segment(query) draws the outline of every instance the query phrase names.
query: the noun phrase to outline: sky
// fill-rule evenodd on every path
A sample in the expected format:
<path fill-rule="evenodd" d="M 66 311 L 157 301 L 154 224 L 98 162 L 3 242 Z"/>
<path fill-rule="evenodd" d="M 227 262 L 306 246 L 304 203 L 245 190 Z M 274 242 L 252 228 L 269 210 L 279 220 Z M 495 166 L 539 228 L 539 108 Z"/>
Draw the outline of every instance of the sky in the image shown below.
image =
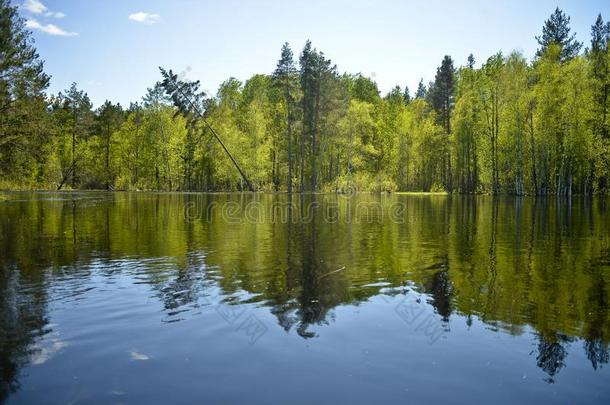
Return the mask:
<path fill-rule="evenodd" d="M 340 72 L 359 73 L 375 79 L 383 95 L 396 85 L 409 87 L 414 92 L 421 77 L 426 83 L 432 79 L 444 55 L 451 55 L 457 66 L 464 65 L 469 54 L 473 53 L 478 66 L 496 52 L 521 51 L 528 59 L 533 57 L 537 47 L 535 36 L 541 34 L 543 23 L 558 5 L 571 19 L 571 26 L 580 41 L 589 44 L 591 27 L 600 11 L 605 21 L 610 19 L 610 0 L 547 1 L 431 0 L 426 1 L 310 0 L 306 1 L 256 0 L 13 0 L 33 34 L 39 55 L 45 62 L 45 71 L 52 76 L 49 92 L 54 94 L 67 88 L 74 82 L 89 95 L 96 106 L 108 99 L 126 106 L 141 99 L 147 89 L 160 79 L 159 66 L 170 68 L 192 80 L 200 80 L 206 93 L 214 95 L 222 82 L 232 76 L 244 82 L 255 73 L 273 73 L 283 42 L 289 42 L 297 59 L 307 39 L 336 64 Z"/>

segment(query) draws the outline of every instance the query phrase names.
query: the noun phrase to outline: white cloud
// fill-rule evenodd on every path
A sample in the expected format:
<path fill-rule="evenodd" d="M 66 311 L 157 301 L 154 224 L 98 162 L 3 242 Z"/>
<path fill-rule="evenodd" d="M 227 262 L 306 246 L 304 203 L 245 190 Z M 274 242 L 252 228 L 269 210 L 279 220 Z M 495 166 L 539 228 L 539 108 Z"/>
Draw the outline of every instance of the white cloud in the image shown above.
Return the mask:
<path fill-rule="evenodd" d="M 46 15 L 44 16 L 48 17 L 52 17 L 60 19 L 65 17 L 66 15 L 65 13 L 61 12 L 54 12 L 50 11 L 44 14 Z"/>
<path fill-rule="evenodd" d="M 34 19 L 28 19 L 26 22 L 26 27 L 30 29 L 35 30 L 46 33 L 50 35 L 59 36 L 75 36 L 79 34 L 75 32 L 68 32 L 53 24 L 42 24 L 38 21 Z"/>
<path fill-rule="evenodd" d="M 154 14 L 143 12 L 138 12 L 132 14 L 128 17 L 130 20 L 146 24 L 152 24 L 156 23 L 160 20 L 160 16 L 158 14 Z"/>
<path fill-rule="evenodd" d="M 58 18 L 59 19 L 63 18 L 67 15 L 62 12 L 57 12 L 49 10 L 41 1 L 37 0 L 25 0 L 23 4 L 22 3 L 22 8 L 29 12 L 33 14 L 42 15 L 46 17 Z"/>
<path fill-rule="evenodd" d="M 53 324 L 48 324 L 47 327 L 50 332 L 44 339 L 34 343 L 30 351 L 31 355 L 30 360 L 33 365 L 38 365 L 43 364 L 52 358 L 68 345 L 65 341 L 62 340 L 58 331 L 52 329 Z"/>
<path fill-rule="evenodd" d="M 32 356 L 30 360 L 33 365 L 39 365 L 43 364 L 56 355 L 60 351 L 68 345 L 65 342 L 55 339 L 47 345 L 33 350 L 34 354 Z"/>
<path fill-rule="evenodd" d="M 47 11 L 47 7 L 39 1 L 37 0 L 26 0 L 23 4 L 23 8 L 32 13 L 37 14 L 41 14 Z"/>

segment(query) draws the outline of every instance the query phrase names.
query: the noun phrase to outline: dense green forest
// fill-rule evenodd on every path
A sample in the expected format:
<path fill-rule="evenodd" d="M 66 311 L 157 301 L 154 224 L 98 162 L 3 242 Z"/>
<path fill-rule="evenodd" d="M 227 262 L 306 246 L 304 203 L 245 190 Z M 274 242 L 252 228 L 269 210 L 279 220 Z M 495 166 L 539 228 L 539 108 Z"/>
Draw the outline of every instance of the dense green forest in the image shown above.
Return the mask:
<path fill-rule="evenodd" d="M 398 86 L 382 97 L 374 80 L 359 74 L 340 73 L 331 60 L 308 41 L 300 54 L 295 56 L 287 43 L 282 47 L 275 72 L 255 75 L 244 83 L 232 77 L 222 83 L 215 97 L 195 92 L 198 83 L 188 83 L 201 116 L 177 108 L 162 82 L 154 83 L 140 102 L 125 106 L 107 101 L 95 110 L 88 96 L 76 84 L 56 95 L 46 94 L 49 80 L 22 18 L 8 0 L 0 0 L 0 188 L 167 190 L 246 190 L 248 179 L 256 191 L 343 191 L 348 187 L 364 191 L 441 191 L 467 193 L 555 194 L 559 195 L 608 193 L 610 189 L 610 49 L 610 23 L 604 23 L 601 14 L 592 26 L 590 45 L 583 47 L 570 31 L 570 18 L 557 8 L 543 25 L 537 55 L 530 61 L 518 52 L 491 55 L 478 69 L 472 54 L 462 65 L 445 55 L 432 83 L 420 83 L 414 94 Z M 220 138 L 236 162 L 228 157 Z"/>

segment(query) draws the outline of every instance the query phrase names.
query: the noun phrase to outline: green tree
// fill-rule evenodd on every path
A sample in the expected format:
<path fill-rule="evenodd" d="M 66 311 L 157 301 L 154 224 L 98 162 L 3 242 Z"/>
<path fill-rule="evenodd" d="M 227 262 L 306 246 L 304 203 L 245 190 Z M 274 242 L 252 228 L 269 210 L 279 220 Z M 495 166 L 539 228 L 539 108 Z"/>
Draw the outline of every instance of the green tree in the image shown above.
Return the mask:
<path fill-rule="evenodd" d="M 472 53 L 468 55 L 467 62 L 467 67 L 471 69 L 474 69 L 475 61 L 474 55 Z"/>
<path fill-rule="evenodd" d="M 65 183 L 69 180 L 72 188 L 86 185 L 88 181 L 87 175 L 84 171 L 85 167 L 89 162 L 88 156 L 87 143 L 92 133 L 94 121 L 94 115 L 92 109 L 92 104 L 87 94 L 83 91 L 79 90 L 76 83 L 72 83 L 71 87 L 64 93 L 58 93 L 54 107 L 55 112 L 60 118 L 60 136 L 68 142 L 61 142 L 60 154 L 62 157 L 62 178 L 58 188 L 61 189 Z M 81 165 L 83 170 L 81 174 Z"/>
<path fill-rule="evenodd" d="M 561 62 L 567 61 L 577 56 L 583 44 L 575 39 L 576 34 L 570 34 L 571 30 L 569 26 L 570 21 L 570 17 L 557 7 L 546 22 L 545 20 L 541 36 L 535 36 L 540 47 L 537 51 L 536 56 L 541 57 L 550 45 L 555 44 L 561 46 L 561 53 L 558 55 Z"/>
<path fill-rule="evenodd" d="M 380 99 L 380 92 L 376 83 L 370 78 L 366 77 L 359 73 L 356 75 L 344 75 L 344 82 L 352 98 L 370 103 L 377 103 Z"/>
<path fill-rule="evenodd" d="M 19 16 L 17 8 L 8 0 L 0 0 L 0 180 L 8 181 L 13 184 L 33 184 L 46 178 L 45 168 L 52 154 L 48 147 L 52 141 L 52 129 L 46 113 L 47 104 L 44 92 L 49 83 L 49 77 L 43 72 L 43 64 L 34 47 L 30 32 L 26 30 L 24 20 Z"/>
<path fill-rule="evenodd" d="M 292 193 L 293 177 L 293 152 L 292 148 L 293 136 L 293 130 L 296 112 L 296 95 L 298 79 L 296 67 L 294 61 L 293 54 L 287 42 L 282 47 L 280 60 L 278 61 L 276 69 L 273 76 L 275 84 L 280 88 L 283 98 L 286 120 L 286 133 L 287 155 L 288 166 L 287 187 L 288 193 Z"/>
<path fill-rule="evenodd" d="M 410 103 L 412 99 L 410 93 L 408 86 L 405 86 L 405 89 L 403 95 L 403 100 L 405 104 L 406 104 Z"/>
<path fill-rule="evenodd" d="M 439 124 L 445 129 L 446 141 L 442 149 L 443 179 L 443 185 L 447 191 L 452 191 L 452 178 L 451 157 L 449 153 L 450 148 L 451 120 L 451 115 L 454 105 L 455 69 L 451 57 L 447 54 L 443 59 L 441 65 L 437 70 L 433 86 L 429 89 L 429 95 L 432 106 L 436 112 Z"/>
<path fill-rule="evenodd" d="M 488 134 L 487 143 L 488 146 L 486 155 L 489 169 L 485 173 L 491 172 L 491 190 L 494 195 L 500 192 L 499 153 L 499 148 L 498 144 L 500 132 L 501 122 L 500 118 L 503 106 L 502 91 L 503 80 L 504 58 L 500 52 L 488 59 L 482 68 L 483 74 L 483 80 L 480 87 L 486 126 Z"/>
<path fill-rule="evenodd" d="M 404 103 L 405 97 L 404 99 L 404 94 L 401 89 L 400 86 L 396 85 L 395 87 L 391 89 L 385 97 L 385 99 L 388 103 L 393 104 L 400 103 Z"/>
<path fill-rule="evenodd" d="M 104 104 L 97 110 L 96 119 L 97 132 L 102 141 L 100 146 L 103 151 L 104 160 L 103 178 L 105 188 L 109 190 L 113 188 L 116 175 L 113 171 L 112 164 L 112 159 L 113 135 L 119 128 L 123 120 L 123 110 L 120 104 L 113 105 L 110 101 L 106 100 Z"/>
<path fill-rule="evenodd" d="M 454 133 L 455 179 L 458 190 L 463 193 L 475 193 L 479 188 L 480 163 L 479 159 L 481 139 L 484 129 L 483 108 L 479 91 L 481 84 L 481 72 L 474 69 L 474 65 L 469 63 L 466 68 L 461 68 L 457 74 L 456 95 L 456 103 L 454 113 Z"/>
<path fill-rule="evenodd" d="M 589 60 L 591 69 L 594 101 L 593 106 L 593 130 L 597 145 L 597 150 L 606 151 L 610 150 L 610 124 L 609 120 L 610 98 L 610 45 L 610 23 L 604 23 L 601 14 L 599 14 L 595 23 L 591 28 L 591 48 L 587 55 Z M 610 172 L 610 159 L 607 153 L 599 153 L 596 160 L 591 163 L 591 170 L 597 179 L 596 187 L 602 192 L 606 192 L 610 186 L 610 179 L 607 177 Z"/>
<path fill-rule="evenodd" d="M 318 191 L 320 146 L 321 125 L 328 117 L 329 110 L 332 100 L 332 88 L 337 85 L 338 79 L 335 66 L 331 65 L 331 61 L 325 58 L 324 54 L 313 48 L 308 40 L 300 56 L 300 80 L 302 95 L 302 101 L 303 121 L 301 139 L 301 145 L 300 190 L 304 192 L 306 144 L 309 140 L 308 150 L 309 154 L 309 190 Z"/>
<path fill-rule="evenodd" d="M 145 176 L 145 166 L 146 168 L 145 154 L 144 121 L 144 112 L 142 106 L 137 103 L 132 103 L 127 111 L 127 117 L 113 136 L 117 143 L 117 164 L 115 184 L 117 188 L 127 190 L 136 189 L 140 189 L 142 183 L 141 179 Z"/>
<path fill-rule="evenodd" d="M 527 141 L 527 136 L 529 128 L 529 117 L 531 113 L 531 90 L 530 81 L 531 73 L 526 60 L 521 54 L 513 52 L 506 59 L 503 66 L 502 81 L 502 90 L 505 106 L 501 116 L 501 125 L 498 136 L 498 153 L 501 157 L 500 168 L 501 176 L 497 181 L 504 186 L 504 191 L 520 195 L 526 194 L 527 174 L 526 168 L 530 166 L 530 160 L 529 145 Z"/>
<path fill-rule="evenodd" d="M 170 71 L 159 68 L 164 79 L 162 83 L 166 93 L 170 95 L 174 104 L 178 110 L 189 122 L 200 123 L 208 131 L 212 134 L 241 176 L 247 187 L 251 191 L 255 190 L 246 175 L 216 131 L 209 123 L 206 118 L 207 112 L 206 108 L 213 105 L 205 101 L 205 93 L 199 91 L 200 81 L 191 82 L 179 80 L 177 75 Z M 237 82 L 237 92 L 241 83 L 233 79 L 226 88 L 230 91 L 235 88 L 234 82 Z M 230 100 L 236 105 L 236 100 Z"/>
<path fill-rule="evenodd" d="M 415 96 L 416 99 L 425 99 L 426 97 L 426 92 L 427 94 L 426 88 L 423 82 L 423 78 L 419 81 L 417 90 Z"/>
<path fill-rule="evenodd" d="M 48 80 L 24 23 L 8 0 L 0 0 L 0 186 L 28 187 L 117 188 L 151 190 L 237 190 L 340 191 L 355 182 L 358 189 L 373 191 L 414 190 L 471 193 L 551 194 L 566 195 L 610 192 L 610 127 L 609 106 L 610 76 L 610 25 L 599 16 L 592 27 L 590 49 L 579 56 L 581 46 L 569 29 L 570 19 L 558 8 L 544 24 L 536 58 L 530 62 L 518 53 L 492 55 L 477 69 L 472 53 L 458 71 L 450 56 L 445 56 L 428 86 L 421 79 L 412 99 L 409 89 L 396 86 L 382 98 L 374 80 L 361 74 L 339 73 L 337 67 L 308 41 L 299 56 L 299 67 L 288 44 L 283 45 L 280 58 L 272 74 L 256 74 L 243 82 L 232 77 L 221 84 L 216 94 L 209 97 L 199 90 L 200 83 L 181 80 L 174 73 L 162 70 L 163 80 L 150 87 L 140 103 L 125 110 L 108 100 L 93 113 L 90 98 L 75 85 L 56 96 L 45 96 Z"/>

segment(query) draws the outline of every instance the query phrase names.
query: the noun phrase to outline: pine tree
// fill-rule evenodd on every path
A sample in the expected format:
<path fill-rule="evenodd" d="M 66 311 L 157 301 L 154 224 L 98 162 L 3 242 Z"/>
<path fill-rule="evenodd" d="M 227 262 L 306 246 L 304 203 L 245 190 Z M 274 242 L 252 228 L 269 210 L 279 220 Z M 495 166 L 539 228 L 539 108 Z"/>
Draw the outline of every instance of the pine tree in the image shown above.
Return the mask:
<path fill-rule="evenodd" d="M 425 99 L 426 97 L 426 92 L 427 94 L 426 88 L 423 82 L 423 78 L 421 78 L 418 84 L 418 87 L 415 96 L 416 99 Z"/>
<path fill-rule="evenodd" d="M 313 85 L 314 68 L 313 55 L 315 51 L 312 48 L 311 41 L 308 40 L 305 45 L 300 55 L 299 61 L 300 67 L 299 76 L 300 74 L 300 85 L 302 93 L 301 106 L 302 116 L 302 120 L 300 140 L 299 163 L 299 192 L 305 191 L 305 167 L 306 139 L 311 136 L 313 121 L 312 93 L 311 89 Z"/>
<path fill-rule="evenodd" d="M 44 90 L 48 87 L 49 77 L 43 71 L 43 63 L 39 58 L 30 36 L 30 32 L 26 30 L 24 21 L 19 15 L 16 7 L 11 6 L 9 0 L 0 0 L 0 27 L 1 31 L 0 50 L 0 111 L 5 113 L 21 100 L 31 97 L 42 97 Z"/>
<path fill-rule="evenodd" d="M 451 114 L 453 109 L 454 103 L 455 70 L 452 58 L 448 55 L 446 55 L 437 71 L 434 82 L 429 95 L 434 110 L 436 111 L 439 124 L 444 127 L 446 138 L 446 143 L 443 152 L 442 160 L 443 164 L 443 182 L 446 190 L 451 192 L 452 188 L 451 159 L 449 152 L 449 137 L 451 133 Z"/>
<path fill-rule="evenodd" d="M 142 101 L 144 108 L 150 108 L 157 109 L 162 106 L 166 106 L 171 105 L 172 101 L 171 97 L 167 95 L 167 94 L 161 82 L 156 82 L 152 88 L 147 88 L 146 95 L 142 99 Z"/>
<path fill-rule="evenodd" d="M 467 67 L 470 69 L 474 69 L 475 61 L 475 59 L 472 53 L 468 55 L 467 62 Z"/>
<path fill-rule="evenodd" d="M 403 95 L 403 100 L 405 104 L 409 104 L 411 101 L 412 100 L 408 86 L 405 86 L 405 89 Z"/>
<path fill-rule="evenodd" d="M 571 30 L 569 26 L 570 21 L 570 17 L 557 7 L 551 16 L 545 22 L 543 28 L 542 36 L 536 36 L 536 40 L 541 47 L 537 51 L 536 56 L 540 58 L 551 44 L 556 44 L 561 46 L 560 61 L 565 62 L 575 57 L 580 51 L 582 44 L 575 39 L 576 33 L 570 35 Z"/>
<path fill-rule="evenodd" d="M 415 97 L 416 99 L 420 99 L 422 100 L 426 98 L 426 93 L 427 93 L 426 89 L 426 85 L 424 84 L 424 80 L 422 77 L 420 80 L 419 78 L 419 82 L 417 85 L 417 90 L 415 93 Z"/>
<path fill-rule="evenodd" d="M 280 60 L 278 61 L 276 69 L 273 75 L 273 79 L 282 92 L 285 104 L 287 124 L 286 129 L 287 152 L 288 158 L 288 170 L 287 189 L 288 193 L 292 193 L 293 160 L 292 143 L 292 130 L 294 117 L 295 101 L 294 93 L 296 88 L 297 72 L 293 58 L 293 54 L 287 42 L 282 47 Z"/>
<path fill-rule="evenodd" d="M 47 158 L 43 147 L 50 139 L 52 132 L 46 123 L 46 102 L 44 92 L 49 82 L 49 77 L 43 72 L 43 64 L 34 47 L 30 32 L 26 30 L 24 20 L 19 16 L 17 8 L 8 0 L 0 0 L 0 177 L 10 176 L 10 182 L 37 181 L 29 177 L 35 172 L 31 169 L 36 165 L 42 165 Z"/>

